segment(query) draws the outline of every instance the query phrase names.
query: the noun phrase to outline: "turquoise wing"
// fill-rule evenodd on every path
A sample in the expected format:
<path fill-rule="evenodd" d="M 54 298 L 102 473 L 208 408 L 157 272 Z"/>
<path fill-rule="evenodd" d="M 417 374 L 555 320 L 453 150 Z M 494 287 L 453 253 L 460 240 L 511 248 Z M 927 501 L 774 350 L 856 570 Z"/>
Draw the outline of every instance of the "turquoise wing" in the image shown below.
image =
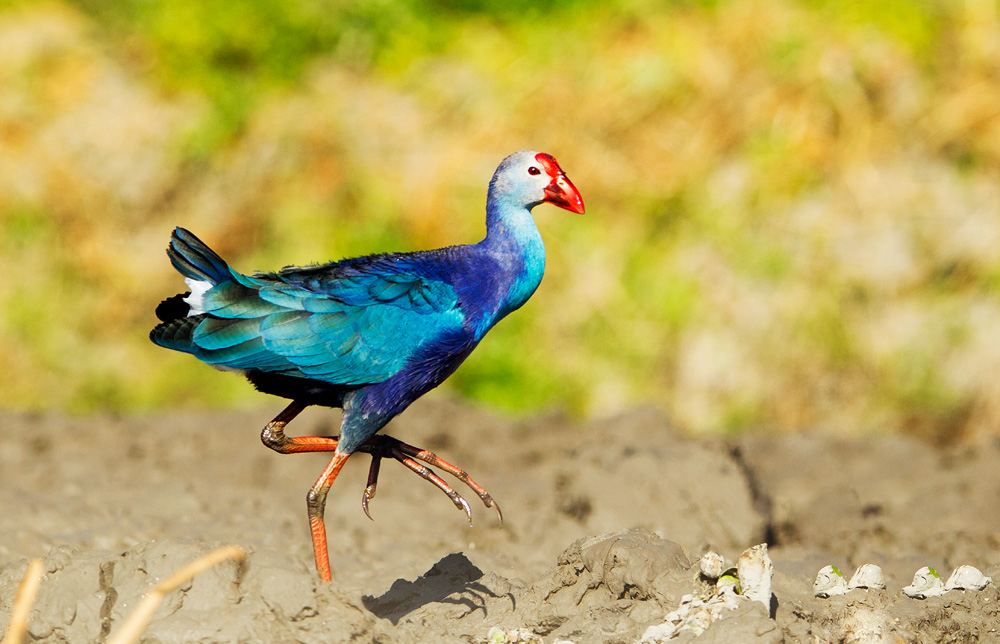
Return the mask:
<path fill-rule="evenodd" d="M 276 273 L 247 276 L 235 274 L 233 280 L 216 285 L 202 296 L 203 319 L 190 332 L 191 351 L 201 360 L 223 368 L 246 370 L 253 369 L 320 380 L 334 384 L 357 385 L 384 381 L 402 369 L 415 351 L 443 335 L 461 328 L 464 318 L 453 287 L 447 282 L 393 266 L 375 265 L 364 269 L 354 266 L 292 268 Z"/>

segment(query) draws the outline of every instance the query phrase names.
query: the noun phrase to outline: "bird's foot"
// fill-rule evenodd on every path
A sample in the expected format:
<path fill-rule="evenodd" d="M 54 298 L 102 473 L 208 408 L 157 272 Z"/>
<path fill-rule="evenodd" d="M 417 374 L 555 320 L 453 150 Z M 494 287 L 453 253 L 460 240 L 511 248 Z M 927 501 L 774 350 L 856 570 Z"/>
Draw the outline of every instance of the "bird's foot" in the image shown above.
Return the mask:
<path fill-rule="evenodd" d="M 369 509 L 369 502 L 375 495 L 381 459 L 388 457 L 398 461 L 409 469 L 434 485 L 448 496 L 459 510 L 465 513 L 471 527 L 472 523 L 471 509 L 467 501 L 428 467 L 416 461 L 420 461 L 441 469 L 454 476 L 467 485 L 480 497 L 486 507 L 495 509 L 502 525 L 503 516 L 499 506 L 489 493 L 463 470 L 445 461 L 432 452 L 408 444 L 386 435 L 376 434 L 356 450 L 368 453 L 372 456 L 372 463 L 369 471 L 368 482 L 362 498 L 362 507 L 368 517 L 372 519 Z"/>

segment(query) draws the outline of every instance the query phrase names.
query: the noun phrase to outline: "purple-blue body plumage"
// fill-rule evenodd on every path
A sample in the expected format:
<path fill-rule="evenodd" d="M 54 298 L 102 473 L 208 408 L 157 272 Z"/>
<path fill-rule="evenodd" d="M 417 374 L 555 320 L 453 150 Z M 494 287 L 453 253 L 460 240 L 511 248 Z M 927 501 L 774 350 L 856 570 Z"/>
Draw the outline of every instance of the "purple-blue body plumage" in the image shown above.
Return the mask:
<path fill-rule="evenodd" d="M 518 184 L 505 176 L 505 170 L 535 153 L 520 153 L 505 160 L 491 182 L 487 211 L 487 235 L 481 242 L 426 251 L 372 255 L 307 267 L 289 267 L 275 272 L 244 275 L 237 272 L 191 233 L 179 227 L 173 233 L 168 253 L 174 266 L 185 276 L 195 295 L 171 298 L 175 305 L 158 312 L 164 321 L 151 332 L 152 341 L 162 346 L 191 354 L 218 368 L 242 372 L 259 390 L 299 401 L 345 409 L 340 449 L 349 454 L 420 396 L 443 382 L 464 361 L 491 327 L 530 298 L 541 280 L 545 261 L 544 246 L 529 210 L 543 199 L 522 195 Z"/>

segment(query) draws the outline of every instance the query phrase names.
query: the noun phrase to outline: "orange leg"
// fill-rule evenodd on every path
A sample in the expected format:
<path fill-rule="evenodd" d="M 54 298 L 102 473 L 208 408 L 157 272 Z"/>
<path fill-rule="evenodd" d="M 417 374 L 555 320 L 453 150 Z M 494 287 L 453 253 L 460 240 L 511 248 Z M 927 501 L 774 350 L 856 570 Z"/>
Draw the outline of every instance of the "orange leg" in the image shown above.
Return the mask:
<path fill-rule="evenodd" d="M 265 446 L 279 453 L 286 454 L 313 452 L 334 451 L 338 443 L 338 438 L 334 437 L 308 436 L 298 437 L 287 437 L 284 433 L 284 427 L 308 406 L 298 401 L 294 401 L 262 429 L 261 439 Z"/>
<path fill-rule="evenodd" d="M 332 579 L 329 561 L 328 546 L 324 518 L 326 499 L 329 490 L 350 454 L 335 453 L 335 455 L 311 488 L 307 496 L 307 509 L 313 542 L 316 567 L 323 581 L 328 582 Z M 261 434 L 262 441 L 267 447 L 283 454 L 314 452 L 335 451 L 339 441 L 334 437 L 311 436 L 295 437 L 287 437 L 284 433 L 285 426 L 307 407 L 304 403 L 294 401 L 265 427 Z"/>
<path fill-rule="evenodd" d="M 350 454 L 336 452 L 327 466 L 308 493 L 307 498 L 307 507 L 313 542 L 316 567 L 324 583 L 332 580 L 329 558 L 327 538 L 324 520 L 325 505 L 328 491 L 348 458 Z"/>
<path fill-rule="evenodd" d="M 437 487 L 465 514 L 472 526 L 471 510 L 466 500 L 429 468 L 415 461 L 419 460 L 448 472 L 470 487 L 480 498 L 486 507 L 494 507 L 502 523 L 502 513 L 498 505 L 486 491 L 463 470 L 445 461 L 431 452 L 402 442 L 390 436 L 375 434 L 356 450 L 372 455 L 367 485 L 362 498 L 362 508 L 370 519 L 369 502 L 375 495 L 381 459 L 387 457 L 392 458 Z M 351 454 L 337 452 L 307 494 L 307 507 L 317 568 L 324 582 L 331 580 L 327 538 L 324 520 L 325 505 L 329 489 Z M 307 405 L 294 400 L 262 430 L 261 437 L 263 443 L 272 450 L 284 454 L 337 451 L 339 437 L 325 436 L 286 437 L 284 427 L 303 411 Z"/>

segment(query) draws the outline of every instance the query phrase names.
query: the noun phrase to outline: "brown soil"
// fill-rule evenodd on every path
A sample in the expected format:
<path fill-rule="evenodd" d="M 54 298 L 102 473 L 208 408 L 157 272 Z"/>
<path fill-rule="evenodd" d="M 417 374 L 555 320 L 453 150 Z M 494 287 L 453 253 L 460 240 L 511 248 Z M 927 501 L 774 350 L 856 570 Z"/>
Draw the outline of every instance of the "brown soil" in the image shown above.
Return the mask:
<path fill-rule="evenodd" d="M 525 629 L 547 642 L 635 642 L 694 588 L 692 564 L 709 547 L 733 560 L 747 547 L 767 541 L 775 567 L 773 614 L 760 604 L 747 605 L 711 626 L 698 642 L 886 642 L 991 641 L 1000 625 L 997 587 L 919 601 L 899 593 L 919 567 L 931 564 L 945 575 L 960 564 L 972 564 L 1000 581 L 999 445 L 942 449 L 896 436 L 853 441 L 813 436 L 765 436 L 698 440 L 680 436 L 657 412 L 642 410 L 581 425 L 555 416 L 512 422 L 437 396 L 416 404 L 386 431 L 465 467 L 504 507 L 504 525 L 469 492 L 475 527 L 439 492 L 395 463 L 385 462 L 370 522 L 358 507 L 367 472 L 367 455 L 355 456 L 332 489 L 326 515 L 335 581 L 322 585 L 313 570 L 304 496 L 326 461 L 323 455 L 279 456 L 259 444 L 258 432 L 280 406 L 248 412 L 127 418 L 0 414 L 0 628 L 4 628 L 28 557 L 44 557 L 47 573 L 29 623 L 32 637 L 43 642 L 100 642 L 108 636 L 156 581 L 219 545 L 233 542 L 250 551 L 246 563 L 222 563 L 170 595 L 145 633 L 147 642 L 472 642 L 485 640 L 491 627 Z M 867 561 L 884 567 L 888 589 L 822 600 L 812 597 L 811 584 L 819 568 L 832 562 L 848 573 Z M 290 434 L 336 433 L 338 415 L 330 410 L 311 410 L 289 427 Z M 694 641 L 690 632 L 672 641 Z"/>

